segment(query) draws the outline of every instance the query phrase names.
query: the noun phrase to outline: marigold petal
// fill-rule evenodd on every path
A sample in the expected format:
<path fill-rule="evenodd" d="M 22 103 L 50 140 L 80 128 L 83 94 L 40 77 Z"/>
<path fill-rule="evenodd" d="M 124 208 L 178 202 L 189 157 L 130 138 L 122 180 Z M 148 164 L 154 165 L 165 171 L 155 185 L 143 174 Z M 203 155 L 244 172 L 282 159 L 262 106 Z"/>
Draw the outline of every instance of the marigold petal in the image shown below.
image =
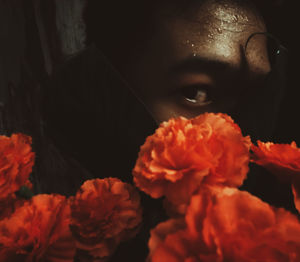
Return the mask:
<path fill-rule="evenodd" d="M 250 138 L 243 136 L 240 129 L 229 116 L 222 114 L 206 113 L 189 120 L 182 117 L 175 119 L 171 119 L 167 122 L 162 123 L 153 135 L 148 137 L 141 149 L 133 171 L 134 181 L 137 187 L 154 198 L 165 196 L 170 203 L 177 205 L 188 204 L 190 197 L 195 194 L 202 184 L 228 186 L 237 187 L 241 185 L 246 177 L 248 171 L 249 153 L 251 143 Z M 193 175 L 197 177 L 196 186 L 191 186 L 192 183 L 190 179 Z"/>
<path fill-rule="evenodd" d="M 150 252 L 149 257 L 150 261 L 160 261 L 158 255 L 178 261 L 202 261 L 207 262 L 220 261 L 244 262 L 261 261 L 284 262 L 286 261 L 295 262 L 300 260 L 300 224 L 298 218 L 287 211 L 283 209 L 277 209 L 270 206 L 259 199 L 246 192 L 240 191 L 234 188 L 225 188 L 212 186 L 208 186 L 192 197 L 191 201 L 186 213 L 185 220 L 182 225 L 182 218 L 177 220 L 170 220 L 159 225 L 152 231 L 149 243 Z"/>
<path fill-rule="evenodd" d="M 250 159 L 257 164 L 262 166 L 266 168 L 273 173 L 284 180 L 296 179 L 294 178 L 299 177 L 300 180 L 300 150 L 297 146 L 295 142 L 293 142 L 290 144 L 275 144 L 270 142 L 264 143 L 260 141 L 256 141 L 258 146 L 252 145 L 252 149 L 253 153 Z"/>
<path fill-rule="evenodd" d="M 9 195 L 19 190 L 21 186 L 25 184 L 28 179 L 33 167 L 35 154 L 31 150 L 31 145 L 32 141 L 31 137 L 21 134 L 14 134 L 10 137 L 0 136 L 0 199 L 4 199 Z"/>
<path fill-rule="evenodd" d="M 86 181 L 77 192 L 76 196 L 70 199 L 72 214 L 71 222 L 70 226 L 76 241 L 77 248 L 86 252 L 95 259 L 105 259 L 112 254 L 120 242 L 132 237 L 136 234 L 142 219 L 142 214 L 139 195 L 137 191 L 130 185 L 121 181 L 116 178 L 106 178 L 104 179 L 95 179 Z"/>
<path fill-rule="evenodd" d="M 293 193 L 295 206 L 299 213 L 300 213 L 300 181 L 296 180 L 294 180 L 292 184 L 292 191 Z"/>
<path fill-rule="evenodd" d="M 276 144 L 269 142 L 265 143 L 257 140 L 257 146 L 252 145 L 252 149 L 253 153 L 251 157 L 251 161 L 255 163 L 264 167 L 279 178 L 282 181 L 290 183 L 294 186 L 292 186 L 294 197 L 294 203 L 299 213 L 300 211 L 300 203 L 299 198 L 300 186 L 300 150 L 294 141 L 290 144 Z"/>
<path fill-rule="evenodd" d="M 75 243 L 69 230 L 70 210 L 65 197 L 57 195 L 38 195 L 27 201 L 23 201 L 23 204 L 18 206 L 14 213 L 8 217 L 0 221 L 0 259 L 5 262 L 18 260 L 16 261 L 54 261 L 58 260 L 66 262 L 73 261 L 75 254 Z"/>

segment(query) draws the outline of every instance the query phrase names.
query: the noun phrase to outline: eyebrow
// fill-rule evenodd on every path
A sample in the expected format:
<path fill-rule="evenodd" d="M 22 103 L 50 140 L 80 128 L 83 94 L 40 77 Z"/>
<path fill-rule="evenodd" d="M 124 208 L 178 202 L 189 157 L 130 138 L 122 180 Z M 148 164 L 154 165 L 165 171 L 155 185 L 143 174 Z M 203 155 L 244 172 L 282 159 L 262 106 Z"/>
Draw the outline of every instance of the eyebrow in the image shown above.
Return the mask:
<path fill-rule="evenodd" d="M 208 74 L 215 75 L 226 72 L 233 72 L 239 70 L 233 65 L 227 62 L 224 62 L 220 60 L 216 60 L 202 57 L 196 57 L 198 56 L 194 57 L 189 57 L 171 67 L 169 71 L 170 75 L 174 75 L 182 73 L 195 73 L 204 72 Z"/>

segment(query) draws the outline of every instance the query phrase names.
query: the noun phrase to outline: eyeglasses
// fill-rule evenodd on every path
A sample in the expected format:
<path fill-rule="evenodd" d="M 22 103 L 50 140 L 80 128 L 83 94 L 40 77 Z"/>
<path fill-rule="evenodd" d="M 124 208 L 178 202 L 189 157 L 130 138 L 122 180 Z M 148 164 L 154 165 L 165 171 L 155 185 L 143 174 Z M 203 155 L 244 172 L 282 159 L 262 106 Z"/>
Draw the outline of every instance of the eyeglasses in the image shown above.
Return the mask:
<path fill-rule="evenodd" d="M 271 66 L 272 70 L 278 63 L 279 58 L 278 60 L 279 55 L 287 56 L 288 52 L 288 49 L 282 45 L 280 40 L 269 32 L 255 32 L 249 36 L 244 47 L 245 52 L 246 51 L 250 41 L 256 36 L 259 35 L 263 35 L 267 37 L 268 43 L 267 42 L 268 48 L 268 53 Z"/>

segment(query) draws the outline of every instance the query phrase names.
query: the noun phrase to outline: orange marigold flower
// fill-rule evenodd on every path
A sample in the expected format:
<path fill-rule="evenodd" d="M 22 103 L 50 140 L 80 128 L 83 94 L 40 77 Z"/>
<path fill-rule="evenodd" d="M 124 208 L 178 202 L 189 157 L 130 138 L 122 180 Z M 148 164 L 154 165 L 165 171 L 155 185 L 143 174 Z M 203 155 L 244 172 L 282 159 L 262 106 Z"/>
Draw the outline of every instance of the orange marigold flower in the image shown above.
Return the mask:
<path fill-rule="evenodd" d="M 271 142 L 264 143 L 260 141 L 256 141 L 258 146 L 252 145 L 251 149 L 252 149 L 253 153 L 250 159 L 257 164 L 263 166 L 268 169 L 272 172 L 282 177 L 300 176 L 300 150 L 297 146 L 295 142 L 293 142 L 289 145 L 290 144 L 275 144 Z"/>
<path fill-rule="evenodd" d="M 300 181 L 299 179 L 295 180 L 297 179 L 293 180 L 292 186 L 292 190 L 294 198 L 294 202 L 295 206 L 299 213 L 300 213 Z"/>
<path fill-rule="evenodd" d="M 135 235 L 142 219 L 139 194 L 131 185 L 123 182 L 116 178 L 99 179 L 89 180 L 84 183 L 73 199 L 71 199 L 71 210 L 72 214 L 71 223 L 71 229 L 76 239 L 78 248 L 85 251 L 92 257 L 100 259 L 107 258 L 112 254 L 119 243 Z"/>
<path fill-rule="evenodd" d="M 61 262 L 73 262 L 76 250 L 75 243 L 69 228 L 70 216 L 70 209 L 67 201 L 65 197 L 57 195 L 37 195 L 30 200 L 25 202 L 22 206 L 19 206 L 13 214 L 7 218 L 0 221 L 0 261 L 7 262 L 17 262 L 21 261 L 28 262 L 38 261 Z"/>
<path fill-rule="evenodd" d="M 295 142 L 293 142 L 290 144 L 275 144 L 271 142 L 264 143 L 260 141 L 256 141 L 258 146 L 252 145 L 252 149 L 253 153 L 250 159 L 255 163 L 264 167 L 277 176 L 281 180 L 290 182 L 293 186 L 293 190 L 295 205 L 300 213 L 300 150 L 297 146 Z"/>
<path fill-rule="evenodd" d="M 137 162 L 133 170 L 134 182 L 140 189 L 155 198 L 165 196 L 172 203 L 176 205 L 187 204 L 191 196 L 197 190 L 201 184 L 219 185 L 237 187 L 242 184 L 248 171 L 249 155 L 249 151 L 251 143 L 249 137 L 243 137 L 240 129 L 229 116 L 223 114 L 205 113 L 191 120 L 181 117 L 177 119 L 172 119 L 167 122 L 162 123 L 156 131 L 154 135 L 148 137 L 145 143 L 141 148 Z"/>
<path fill-rule="evenodd" d="M 30 190 L 32 191 L 33 189 L 33 185 L 30 180 L 27 180 L 24 185 L 25 186 Z"/>
<path fill-rule="evenodd" d="M 8 217 L 14 212 L 15 208 L 17 202 L 19 202 L 16 197 L 15 194 L 10 194 L 4 199 L 0 199 L 0 220 L 4 219 L 4 218 Z"/>
<path fill-rule="evenodd" d="M 25 184 L 32 170 L 32 167 L 34 163 L 34 158 L 35 154 L 31 150 L 31 144 L 32 142 L 31 137 L 21 134 L 14 134 L 10 137 L 0 136 L 0 199 L 4 199 L 10 194 L 16 192 L 19 188 Z"/>
<path fill-rule="evenodd" d="M 157 226 L 151 233 L 151 237 L 149 243 L 150 252 L 149 261 L 156 262 L 179 262 L 183 261 L 220 262 L 230 261 L 233 262 L 249 262 L 258 261 L 281 262 L 293 262 L 300 261 L 300 224 L 297 217 L 288 212 L 283 209 L 275 209 L 248 193 L 240 191 L 234 188 L 214 189 L 213 193 L 210 191 L 200 193 L 192 197 L 191 202 L 184 220 L 185 226 L 182 225 L 184 219 L 171 220 Z"/>

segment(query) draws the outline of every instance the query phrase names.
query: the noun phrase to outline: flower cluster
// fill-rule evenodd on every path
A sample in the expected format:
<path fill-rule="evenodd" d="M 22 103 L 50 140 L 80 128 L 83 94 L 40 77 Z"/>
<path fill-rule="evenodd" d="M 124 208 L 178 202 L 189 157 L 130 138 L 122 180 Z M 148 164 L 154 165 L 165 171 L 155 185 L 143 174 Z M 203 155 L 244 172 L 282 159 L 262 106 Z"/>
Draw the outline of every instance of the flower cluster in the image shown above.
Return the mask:
<path fill-rule="evenodd" d="M 252 144 L 249 136 L 243 136 L 241 130 L 228 115 L 222 114 L 206 113 L 192 119 L 178 118 L 162 123 L 153 135 L 148 137 L 142 146 L 133 171 L 133 180 L 137 187 L 153 198 L 164 197 L 166 210 L 170 218 L 159 224 L 150 232 L 148 262 L 249 262 L 258 261 L 281 262 L 300 262 L 300 225 L 298 217 L 283 209 L 273 207 L 247 192 L 238 189 L 243 183 L 247 175 L 250 161 L 267 169 L 285 183 L 291 183 L 296 208 L 300 213 L 300 151 L 295 142 L 284 144 L 264 143 L 258 140 L 257 145 Z M 0 136 L 0 261 L 6 262 L 33 261 L 65 262 L 82 261 L 107 262 L 120 243 L 134 237 L 140 228 L 142 217 L 139 194 L 134 187 L 115 178 L 96 179 L 85 181 L 74 196 L 68 198 L 57 194 L 40 194 L 28 199 L 22 199 L 20 191 L 33 189 L 29 179 L 34 162 L 34 154 L 31 150 L 31 138 L 21 134 L 15 134 L 10 137 Z"/>
<path fill-rule="evenodd" d="M 177 206 L 177 210 L 184 212 L 184 208 L 193 194 L 199 190 L 203 185 L 241 186 L 245 178 L 248 171 L 249 155 L 249 151 L 251 144 L 249 137 L 243 137 L 241 130 L 228 115 L 220 114 L 206 113 L 190 120 L 182 117 L 177 119 L 172 119 L 167 122 L 162 123 L 160 127 L 156 130 L 155 134 L 147 138 L 146 142 L 141 148 L 137 162 L 133 170 L 134 182 L 140 189 L 154 198 L 165 196 L 170 203 Z"/>
<path fill-rule="evenodd" d="M 31 138 L 25 135 L 21 134 L 13 134 L 10 138 L 5 136 L 0 136 L 0 197 L 0 201 L 8 197 L 12 197 L 13 194 L 20 189 L 21 186 L 25 184 L 28 179 L 33 167 L 35 154 L 31 150 Z"/>
<path fill-rule="evenodd" d="M 29 200 L 23 199 L 16 192 L 22 187 L 27 187 L 27 190 L 32 189 L 32 185 L 28 180 L 34 161 L 34 154 L 31 150 L 31 138 L 20 134 L 16 134 L 9 137 L 0 136 L 0 261 L 7 262 L 17 262 L 21 261 L 28 262 L 38 261 L 61 262 L 73 262 L 75 258 L 85 261 L 106 261 L 121 242 L 130 239 L 137 233 L 142 217 L 139 194 L 134 187 L 115 178 L 96 179 L 86 181 L 80 188 L 75 196 L 69 198 L 56 194 L 41 194 L 34 196 Z"/>
<path fill-rule="evenodd" d="M 281 180 L 292 184 L 292 189 L 294 196 L 294 200 L 296 208 L 300 213 L 300 150 L 297 146 L 295 142 L 293 142 L 290 144 L 275 144 L 271 142 L 264 143 L 260 141 L 257 141 L 258 146 L 252 145 L 252 149 L 253 153 L 251 161 L 255 162 L 255 163 L 264 167 L 277 176 Z"/>
<path fill-rule="evenodd" d="M 151 233 L 151 238 L 149 242 L 150 254 L 151 261 L 155 262 L 170 261 L 199 261 L 203 262 L 220 261 L 242 262 L 259 261 L 275 261 L 279 262 L 290 261 L 300 261 L 300 224 L 297 218 L 288 212 L 282 209 L 275 209 L 248 193 L 240 191 L 234 188 L 214 188 L 213 190 L 209 190 L 193 196 L 185 217 L 177 219 L 172 219 L 157 226 Z"/>
<path fill-rule="evenodd" d="M 56 261 L 59 257 L 63 261 L 72 262 L 75 255 L 75 245 L 69 228 L 70 210 L 65 197 L 57 195 L 37 195 L 30 200 L 25 202 L 15 210 L 15 212 L 0 222 L 0 255 L 1 261 L 42 261 L 43 258 L 46 261 Z"/>
<path fill-rule="evenodd" d="M 74 198 L 70 198 L 72 216 L 70 226 L 74 236 L 76 236 L 76 247 L 82 251 L 86 251 L 91 256 L 95 258 L 105 258 L 110 257 L 120 242 L 133 237 L 136 233 L 142 219 L 142 215 L 140 205 L 140 199 L 137 191 L 130 185 L 122 182 L 118 179 L 114 178 L 108 178 L 106 179 L 98 179 L 86 181 L 81 187 Z"/>
<path fill-rule="evenodd" d="M 139 157 L 133 170 L 134 182 L 140 189 L 154 198 L 165 197 L 166 205 L 170 219 L 157 225 L 151 232 L 151 236 L 148 244 L 150 250 L 148 261 L 155 262 L 180 261 L 223 262 L 227 261 L 234 262 L 267 261 L 278 262 L 288 261 L 293 262 L 300 261 L 300 224 L 297 217 L 284 209 L 277 209 L 264 202 L 247 192 L 241 191 L 237 188 L 242 184 L 247 175 L 249 161 L 265 167 L 284 180 L 290 182 L 293 186 L 296 206 L 300 212 L 300 151 L 294 142 L 290 145 L 280 145 L 258 142 L 258 147 L 252 144 L 249 137 L 244 137 L 240 129 L 229 116 L 222 114 L 206 113 L 190 120 L 183 118 L 173 119 L 161 124 L 153 136 L 148 137 L 140 152 Z"/>

